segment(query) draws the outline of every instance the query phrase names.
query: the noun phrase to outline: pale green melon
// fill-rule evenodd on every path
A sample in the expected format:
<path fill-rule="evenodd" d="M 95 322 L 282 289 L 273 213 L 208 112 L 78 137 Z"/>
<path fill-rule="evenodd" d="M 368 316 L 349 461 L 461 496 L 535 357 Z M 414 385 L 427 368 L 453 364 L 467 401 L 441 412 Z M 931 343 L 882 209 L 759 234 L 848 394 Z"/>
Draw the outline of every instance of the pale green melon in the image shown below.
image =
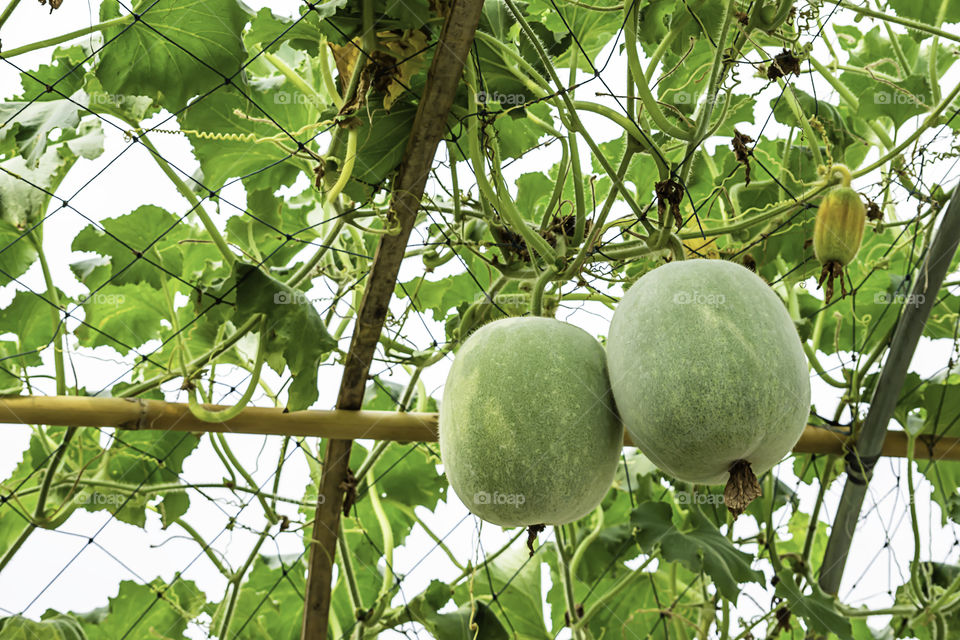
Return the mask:
<path fill-rule="evenodd" d="M 793 323 L 782 301 L 758 276 L 737 264 L 719 260 L 689 260 L 666 264 L 642 276 L 628 291 L 616 309 L 610 328 L 607 347 L 611 386 L 621 418 L 634 443 L 663 471 L 685 482 L 723 485 L 733 464 L 744 459 L 758 477 L 787 455 L 802 434 L 809 412 L 810 390 L 807 360 Z"/>
<path fill-rule="evenodd" d="M 445 472 L 452 488 L 470 511 L 487 521 L 506 527 L 567 523 L 585 516 L 598 505 L 611 485 L 621 451 L 623 431 L 613 407 L 603 348 L 593 337 L 576 327 L 548 317 L 507 318 L 485 325 L 468 338 L 458 352 L 446 380 L 440 412 L 439 441 Z"/>

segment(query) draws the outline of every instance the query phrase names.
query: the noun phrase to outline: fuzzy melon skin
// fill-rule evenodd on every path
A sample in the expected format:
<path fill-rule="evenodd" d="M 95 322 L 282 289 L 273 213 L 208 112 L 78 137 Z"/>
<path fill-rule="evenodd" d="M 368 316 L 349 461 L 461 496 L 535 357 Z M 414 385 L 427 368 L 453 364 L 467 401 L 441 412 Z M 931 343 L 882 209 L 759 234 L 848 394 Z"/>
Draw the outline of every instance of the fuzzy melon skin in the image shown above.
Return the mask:
<path fill-rule="evenodd" d="M 746 459 L 757 476 L 771 468 L 794 446 L 804 429 L 810 405 L 810 391 L 807 361 L 791 318 L 779 298 L 758 276 L 738 264 L 720 260 L 689 260 L 665 264 L 645 274 L 629 289 L 614 313 L 607 343 L 608 367 L 617 408 L 631 439 L 660 469 L 681 480 L 694 483 L 726 484 L 732 463 Z"/>
<path fill-rule="evenodd" d="M 440 408 L 439 443 L 448 482 L 468 509 L 486 521 L 506 527 L 567 523 L 585 516 L 599 504 L 612 484 L 622 447 L 623 429 L 614 409 L 603 347 L 584 330 L 550 318 L 529 317 L 502 319 L 481 327 L 462 344 L 448 375 Z"/>
<path fill-rule="evenodd" d="M 837 186 L 828 191 L 819 205 L 814 225 L 813 244 L 815 256 L 821 264 L 838 263 L 845 266 L 855 259 L 861 245 L 866 221 L 866 208 L 858 193 L 849 187 Z"/>

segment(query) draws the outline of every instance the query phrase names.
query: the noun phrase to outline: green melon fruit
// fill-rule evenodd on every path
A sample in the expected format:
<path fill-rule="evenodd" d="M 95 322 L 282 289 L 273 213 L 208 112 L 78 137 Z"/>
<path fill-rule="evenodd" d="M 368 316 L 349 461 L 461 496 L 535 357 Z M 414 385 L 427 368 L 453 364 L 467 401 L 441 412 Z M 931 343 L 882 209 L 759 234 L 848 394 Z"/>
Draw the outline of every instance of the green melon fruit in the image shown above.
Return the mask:
<path fill-rule="evenodd" d="M 848 265 L 855 257 L 861 245 L 866 221 L 866 208 L 859 194 L 850 187 L 838 185 L 827 192 L 819 206 L 815 220 L 813 239 L 814 253 L 819 262 L 825 266 L 829 263 L 836 262 L 843 266 Z"/>
<path fill-rule="evenodd" d="M 841 184 L 830 189 L 820 203 L 815 220 L 813 239 L 814 254 L 823 267 L 817 283 L 822 286 L 826 281 L 825 294 L 825 303 L 832 299 L 835 278 L 840 278 L 842 295 L 847 295 L 842 268 L 852 262 L 861 247 L 866 219 L 866 208 L 859 194 L 847 185 Z"/>
<path fill-rule="evenodd" d="M 504 318 L 481 327 L 463 343 L 448 374 L 440 410 L 439 444 L 447 478 L 458 496 L 470 511 L 489 522 L 506 527 L 567 523 L 585 516 L 599 504 L 612 484 L 622 446 L 623 430 L 613 406 L 603 347 L 591 336 L 577 327 L 547 317 Z"/>
<path fill-rule="evenodd" d="M 807 361 L 793 323 L 781 300 L 756 274 L 729 261 L 696 259 L 670 263 L 644 274 L 626 293 L 613 315 L 607 346 L 609 374 L 617 408 L 632 440 L 661 470 L 685 482 L 708 484 L 747 482 L 759 492 L 755 477 L 779 462 L 798 440 L 804 428 L 811 401 Z M 747 479 L 737 478 L 745 467 Z"/>

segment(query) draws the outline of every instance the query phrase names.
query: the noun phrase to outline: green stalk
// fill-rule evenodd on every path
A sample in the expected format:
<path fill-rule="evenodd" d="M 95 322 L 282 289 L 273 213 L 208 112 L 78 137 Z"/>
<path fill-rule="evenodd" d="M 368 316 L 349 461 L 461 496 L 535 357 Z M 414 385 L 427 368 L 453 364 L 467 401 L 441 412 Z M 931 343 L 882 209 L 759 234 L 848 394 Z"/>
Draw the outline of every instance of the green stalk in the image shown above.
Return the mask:
<path fill-rule="evenodd" d="M 223 257 L 228 267 L 236 261 L 236 256 L 231 252 L 226 242 L 203 207 L 196 195 L 174 170 L 147 137 L 146 133 L 139 133 L 138 139 L 150 152 L 159 167 L 191 205 L 192 212 L 196 214 L 213 242 Z M 139 126 L 136 122 L 125 120 L 134 130 Z"/>
<path fill-rule="evenodd" d="M 215 435 L 223 452 L 235 469 L 244 479 L 250 487 L 254 488 L 259 487 L 252 477 L 234 455 L 222 433 L 216 433 Z M 263 492 L 257 491 L 256 496 L 262 507 L 269 522 L 273 524 L 279 521 L 280 519 L 270 506 Z"/>
<path fill-rule="evenodd" d="M 807 117 L 803 112 L 792 89 L 792 85 L 785 83 L 782 79 L 778 79 L 778 83 L 783 91 L 783 94 L 795 118 L 797 119 L 806 138 L 815 163 L 819 166 L 825 165 L 819 148 L 820 142 L 819 138 L 811 126 Z"/>
<path fill-rule="evenodd" d="M 569 566 L 571 575 L 575 578 L 577 569 L 587 549 L 597 538 L 603 529 L 604 521 L 604 513 L 601 506 L 597 506 L 594 512 L 596 519 L 596 524 L 578 545 L 570 562 Z"/>
<path fill-rule="evenodd" d="M 747 229 L 777 216 L 790 213 L 804 203 L 815 198 L 832 185 L 820 182 L 806 192 L 799 195 L 796 199 L 771 205 L 765 210 L 751 216 L 746 219 L 713 228 L 705 228 L 702 232 L 698 231 L 681 232 L 677 236 L 682 240 L 696 238 L 701 238 L 705 236 L 717 236 L 740 230 Z"/>
<path fill-rule="evenodd" d="M 454 566 L 461 571 L 465 569 L 449 548 L 436 533 L 432 531 L 430 527 L 416 514 L 414 509 L 410 508 L 406 505 L 398 505 L 413 519 L 445 554 Z"/>
<path fill-rule="evenodd" d="M 463 215 L 461 201 L 461 195 L 459 189 L 459 181 L 456 155 L 457 151 L 455 143 L 451 141 L 447 141 L 447 154 L 449 159 L 451 179 L 451 187 L 453 202 L 453 212 L 454 222 L 463 222 Z M 528 118 L 531 114 L 527 112 Z"/>
<path fill-rule="evenodd" d="M 291 277 L 287 284 L 290 287 L 296 288 L 308 278 L 330 248 L 336 241 L 345 224 L 346 218 L 341 215 L 334 219 L 332 225 L 327 234 L 323 239 L 320 246 L 317 250 Z"/>
<path fill-rule="evenodd" d="M 875 18 L 887 22 L 900 25 L 919 32 L 937 36 L 955 42 L 960 43 L 960 36 L 912 19 L 904 18 L 892 13 L 886 13 L 873 10 L 866 7 L 856 5 L 844 0 L 830 0 L 846 9 L 852 11 L 860 15 Z"/>
<path fill-rule="evenodd" d="M 523 72 L 513 68 L 509 69 L 537 98 L 544 100 L 549 99 L 561 113 L 561 119 L 568 128 L 577 131 L 583 138 L 629 206 L 640 217 L 642 209 L 624 185 L 615 179 L 613 169 L 576 115 L 577 109 L 595 112 L 614 121 L 622 127 L 654 158 L 663 179 L 670 174 L 664 163 L 664 155 L 649 136 L 644 135 L 638 127 L 624 116 L 605 106 L 586 101 L 571 101 L 562 89 L 559 96 L 539 77 L 539 73 L 513 49 L 479 30 L 475 36 L 480 40 L 500 50 L 516 62 Z M 531 77 L 537 78 L 541 83 L 534 82 Z M 565 112 L 569 117 L 563 116 Z"/>
<path fill-rule="evenodd" d="M 910 584 L 916 599 L 923 604 L 927 604 L 930 598 L 924 595 L 920 578 L 920 551 L 921 541 L 915 501 L 914 462 L 916 435 L 908 429 L 907 454 L 907 477 L 909 504 L 912 531 L 914 539 L 914 551 L 910 574 Z"/>
<path fill-rule="evenodd" d="M 669 177 L 670 171 L 664 160 L 665 154 L 652 138 L 644 133 L 639 127 L 624 116 L 605 105 L 587 101 L 578 100 L 573 102 L 574 108 L 595 113 L 603 116 L 622 127 L 626 133 L 649 154 L 657 166 L 660 179 L 664 180 Z"/>
<path fill-rule="evenodd" d="M 900 79 L 906 78 L 910 73 L 910 65 L 906 58 L 902 48 L 896 35 L 892 29 L 889 22 L 884 21 L 883 25 L 896 59 L 901 69 Z M 876 4 L 880 4 L 875 0 Z"/>
<path fill-rule="evenodd" d="M 197 400 L 195 387 L 188 389 L 188 407 L 193 416 L 205 422 L 216 423 L 225 422 L 237 416 L 249 403 L 257 387 L 265 360 L 267 337 L 267 319 L 265 315 L 261 319 L 259 331 L 260 336 L 257 353 L 250 380 L 245 391 L 235 404 L 227 409 L 219 410 L 209 410 L 201 406 Z"/>
<path fill-rule="evenodd" d="M 541 273 L 534 285 L 531 297 L 530 313 L 534 316 L 539 316 L 544 315 L 542 305 L 545 287 L 557 276 L 556 270 L 551 266 L 547 266 Z"/>
<path fill-rule="evenodd" d="M 501 198 L 490 183 L 487 177 L 479 142 L 480 133 L 476 118 L 470 118 L 467 133 L 469 153 L 478 186 L 483 196 L 496 205 L 498 210 L 510 227 L 517 233 L 521 235 L 531 251 L 535 251 L 539 255 L 548 263 L 556 263 L 557 256 L 546 240 L 526 224 L 496 173 L 494 177 L 503 194 Z M 476 88 L 476 75 L 472 65 L 465 66 L 468 87 Z M 474 113 L 478 108 L 475 89 L 469 93 L 469 110 Z"/>
<path fill-rule="evenodd" d="M 583 628 L 577 624 L 578 618 L 573 585 L 573 578 L 567 558 L 566 529 L 562 526 L 555 526 L 555 532 L 558 563 L 564 594 L 572 640 L 580 640 L 584 638 Z"/>
<path fill-rule="evenodd" d="M 58 395 L 66 395 L 65 366 L 63 352 L 63 325 L 60 320 L 59 311 L 62 307 L 59 292 L 55 286 L 42 244 L 42 240 L 36 232 L 32 232 L 28 235 L 37 252 L 43 275 L 48 298 L 51 303 L 50 309 L 51 319 L 57 330 L 53 338 L 56 387 Z"/>
<path fill-rule="evenodd" d="M 0 573 L 16 554 L 32 533 L 37 527 L 34 523 L 29 523 L 13 542 L 0 559 Z"/>
<path fill-rule="evenodd" d="M 932 97 L 932 101 L 936 103 L 940 102 L 941 98 L 941 93 L 939 85 L 938 58 L 939 36 L 935 35 L 932 39 L 930 52 L 928 58 L 928 74 Z M 939 28 L 945 19 L 947 10 L 949 5 L 949 0 L 941 0 L 940 6 L 933 24 L 931 26 Z"/>
<path fill-rule="evenodd" d="M 342 108 L 344 101 L 340 94 L 332 75 L 331 64 L 327 47 L 327 43 L 325 40 L 320 43 L 318 50 L 319 56 L 319 68 L 322 82 L 326 90 L 330 95 L 338 111 Z"/>
<path fill-rule="evenodd" d="M 0 51 L 0 58 L 6 59 L 48 47 L 57 45 L 91 33 L 101 32 L 113 27 L 125 25 L 133 21 L 133 15 L 117 17 L 107 21 L 58 36 L 5 51 Z M 0 17 L 0 26 L 7 19 L 20 0 L 11 0 Z"/>
<path fill-rule="evenodd" d="M 348 594 L 355 613 L 359 615 L 362 613 L 362 603 L 352 563 L 352 556 L 349 547 L 346 543 L 344 538 L 344 534 L 341 521 L 340 533 L 337 537 L 338 542 L 340 563 L 348 589 Z"/>
<path fill-rule="evenodd" d="M 269 526 L 261 532 L 261 533 L 251 552 L 248 556 L 244 564 L 231 578 L 228 585 L 228 588 L 232 587 L 218 636 L 220 638 L 229 638 L 228 634 L 238 597 L 243 576 L 247 571 L 255 559 L 269 532 Z"/>
<path fill-rule="evenodd" d="M 896 616 L 903 616 L 912 614 L 918 612 L 915 607 L 907 605 L 899 605 L 881 609 L 870 610 L 858 609 L 846 606 L 838 602 L 838 608 L 843 615 L 847 617 L 862 617 L 885 616 L 889 615 Z"/>
<path fill-rule="evenodd" d="M 11 0 L 9 2 L 0 16 L 0 28 L 7 21 L 21 0 Z"/>
<path fill-rule="evenodd" d="M 586 216 L 586 209 L 578 144 L 574 131 L 568 132 L 569 140 L 569 150 L 575 198 L 575 229 L 572 243 L 575 247 L 583 241 Z M 569 83 L 570 87 L 569 94 L 572 99 L 574 88 L 576 82 L 576 75 L 579 51 L 579 47 L 572 47 Z"/>
<path fill-rule="evenodd" d="M 655 557 L 650 555 L 637 569 L 629 571 L 595 601 L 574 626 L 574 630 L 583 629 L 596 614 L 607 609 L 609 603 L 613 600 L 636 580 L 647 575 L 642 571 Z"/>
<path fill-rule="evenodd" d="M 348 133 L 347 144 L 343 167 L 340 172 L 337 180 L 325 196 L 324 205 L 324 211 L 331 207 L 336 201 L 343 189 L 347 184 L 352 176 L 355 164 L 357 152 L 358 134 L 358 128 L 351 128 Z"/>
<path fill-rule="evenodd" d="M 600 240 L 606 220 L 616 199 L 616 191 L 611 188 L 599 214 L 594 221 L 592 228 L 586 240 L 581 246 L 563 275 L 563 279 L 569 279 L 579 272 L 589 250 Z M 615 174 L 618 180 L 622 182 L 628 168 L 635 149 L 628 141 L 620 164 Z"/>
<path fill-rule="evenodd" d="M 682 17 L 678 19 L 675 13 L 671 20 L 671 28 L 666 35 L 660 42 L 650 57 L 644 77 L 647 80 L 648 84 L 654 80 L 654 73 L 656 69 L 663 57 L 673 44 L 680 31 L 691 19 L 690 12 L 684 12 Z M 634 28 L 632 36 L 634 40 L 632 45 L 635 51 L 636 43 L 635 41 L 636 35 Z"/>
<path fill-rule="evenodd" d="M 295 71 L 291 68 L 278 55 L 263 50 L 262 56 L 271 64 L 289 81 L 299 90 L 307 96 L 313 105 L 318 109 L 322 108 L 325 104 L 323 100 L 311 86 Z"/>
<path fill-rule="evenodd" d="M 229 579 L 233 576 L 233 572 L 223 564 L 214 552 L 213 548 L 205 540 L 190 524 L 180 518 L 176 518 L 173 522 L 178 525 L 188 533 L 201 547 L 204 552 L 220 573 Z"/>
<path fill-rule="evenodd" d="M 912 144 L 929 128 L 934 125 L 944 111 L 960 93 L 960 82 L 951 91 L 949 95 L 941 101 L 916 130 L 902 142 L 872 164 L 858 170 L 853 173 L 854 178 L 864 176 L 881 167 L 888 161 L 901 153 Z"/>
<path fill-rule="evenodd" d="M 211 361 L 231 348 L 247 333 L 254 327 L 258 319 L 254 316 L 249 319 L 239 326 L 236 331 L 212 348 L 206 353 L 187 363 L 192 372 L 196 371 L 205 366 Z M 154 377 L 145 381 L 127 388 L 117 393 L 117 397 L 135 397 L 157 387 L 167 381 L 179 377 L 178 373 L 168 372 Z"/>
<path fill-rule="evenodd" d="M 726 7 L 716 50 L 711 68 L 705 101 L 700 104 L 701 110 L 698 117 L 694 134 L 689 139 L 682 164 L 679 173 L 680 184 L 687 184 L 693 163 L 693 158 L 704 141 L 706 132 L 709 126 L 721 80 L 721 71 L 726 50 L 725 45 L 733 18 L 735 5 L 735 0 L 728 0 Z M 729 105 L 729 99 L 725 102 Z"/>
<path fill-rule="evenodd" d="M 828 455 L 826 459 L 824 471 L 820 479 L 820 484 L 815 504 L 812 511 L 802 552 L 802 557 L 804 566 L 809 566 L 812 544 L 816 534 L 819 515 L 823 502 L 827 488 L 830 483 L 830 478 L 836 456 L 832 455 Z"/>
<path fill-rule="evenodd" d="M 658 127 L 665 133 L 672 137 L 684 140 L 690 140 L 694 133 L 692 130 L 684 129 L 667 119 L 659 104 L 653 95 L 645 74 L 640 64 L 639 57 L 635 46 L 626 48 L 628 67 L 638 91 L 639 97 L 647 113 Z M 627 43 L 636 42 L 637 2 L 624 2 L 624 32 Z"/>
<path fill-rule="evenodd" d="M 252 494 L 261 494 L 272 500 L 299 505 L 312 506 L 316 503 L 274 494 L 265 493 L 257 488 L 240 485 L 235 482 L 203 483 L 184 484 L 180 483 L 165 483 L 141 486 L 93 478 L 80 478 L 78 479 L 62 480 L 53 484 L 51 488 L 67 488 L 75 486 L 82 486 L 103 487 L 131 494 L 156 495 L 174 492 L 179 492 L 191 489 L 227 489 L 231 491 Z M 30 487 L 14 493 L 14 497 L 21 498 L 39 491 L 39 487 Z M 228 466 L 228 472 L 232 473 Z"/>
<path fill-rule="evenodd" d="M 364 626 L 368 626 L 376 622 L 382 615 L 390 600 L 394 579 L 393 566 L 394 539 L 391 524 L 384 509 L 378 492 L 374 487 L 367 494 L 381 531 L 383 547 L 384 569 L 381 585 L 373 612 L 369 619 L 364 621 Z M 368 485 L 372 487 L 375 480 L 372 470 L 366 474 Z"/>
<path fill-rule="evenodd" d="M 803 347 L 810 365 L 822 380 L 833 387 L 847 389 L 847 383 L 837 380 L 829 375 L 823 368 L 816 356 L 815 352 L 808 342 L 804 342 Z"/>

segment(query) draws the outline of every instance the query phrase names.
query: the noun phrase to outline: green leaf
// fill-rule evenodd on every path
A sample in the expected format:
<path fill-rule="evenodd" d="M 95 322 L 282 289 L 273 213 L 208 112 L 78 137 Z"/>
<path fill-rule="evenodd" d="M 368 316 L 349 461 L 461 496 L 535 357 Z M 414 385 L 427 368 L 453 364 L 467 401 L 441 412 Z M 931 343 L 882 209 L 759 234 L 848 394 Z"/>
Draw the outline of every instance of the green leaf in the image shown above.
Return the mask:
<path fill-rule="evenodd" d="M 58 100 L 74 94 L 82 87 L 84 80 L 84 70 L 82 63 L 89 58 L 92 51 L 85 43 L 55 48 L 51 58 L 52 64 L 42 64 L 36 70 L 20 73 L 22 92 L 18 99 L 25 102 Z M 52 87 L 54 91 L 47 91 L 47 85 Z"/>
<path fill-rule="evenodd" d="M 251 191 L 247 197 L 247 213 L 231 216 L 226 223 L 226 240 L 241 249 L 251 259 L 272 266 L 285 266 L 304 248 L 302 243 L 288 239 L 286 235 L 303 237 L 309 226 L 307 215 L 321 205 L 312 197 L 316 193 L 312 188 L 297 196 L 285 199 L 275 196 L 271 190 Z"/>
<path fill-rule="evenodd" d="M 235 0 L 210 0 L 203 2 L 179 2 L 175 0 L 138 0 L 132 7 L 133 12 L 144 15 L 132 24 L 121 25 L 105 30 L 103 36 L 109 46 L 104 47 L 95 74 L 109 93 L 148 96 L 173 113 L 181 110 L 193 96 L 205 94 L 224 82 L 226 78 L 235 77 L 234 82 L 243 82 L 237 74 L 246 58 L 240 32 L 249 18 L 242 5 Z M 101 4 L 100 18 L 104 21 L 120 16 L 121 3 L 117 0 L 107 0 Z"/>
<path fill-rule="evenodd" d="M 0 144 L 10 146 L 26 160 L 26 166 L 31 169 L 36 169 L 48 145 L 50 133 L 57 129 L 68 131 L 76 129 L 80 121 L 80 110 L 88 104 L 86 93 L 78 91 L 68 98 L 39 102 L 28 102 L 10 101 L 0 103 L 0 119 L 5 125 L 0 131 Z"/>
<path fill-rule="evenodd" d="M 503 158 L 519 158 L 526 154 L 530 149 L 536 146 L 545 133 L 542 129 L 532 124 L 525 116 L 524 111 L 514 110 L 505 115 L 501 115 L 494 120 L 494 130 Z M 525 108 L 548 123 L 552 122 L 548 106 L 544 104 L 537 104 Z M 513 105 L 506 104 L 503 108 L 508 108 Z M 496 96 L 487 96 L 489 100 Z"/>
<path fill-rule="evenodd" d="M 483 295 L 483 291 L 489 286 L 490 278 L 486 271 L 473 270 L 473 278 L 468 272 L 433 281 L 420 277 L 398 285 L 396 295 L 400 298 L 410 298 L 413 305 L 421 312 L 431 311 L 435 320 L 443 321 L 451 310 L 466 302 L 473 302 Z"/>
<path fill-rule="evenodd" d="M 65 131 L 59 142 L 45 147 L 34 165 L 20 157 L 14 157 L 1 163 L 3 169 L 0 173 L 0 218 L 19 228 L 34 224 L 45 214 L 51 197 L 69 170 L 79 158 L 94 159 L 103 152 L 103 131 L 99 121 L 87 121 L 79 125 L 77 132 L 71 130 Z"/>
<path fill-rule="evenodd" d="M 355 115 L 360 119 L 360 125 L 357 130 L 358 146 L 352 180 L 368 184 L 378 184 L 390 175 L 399 165 L 406 147 L 416 111 L 416 105 L 406 102 L 396 102 L 388 112 L 383 108 L 381 98 L 371 101 Z"/>
<path fill-rule="evenodd" d="M 761 573 L 750 568 L 752 557 L 736 549 L 728 539 L 702 515 L 695 511 L 690 513 L 685 521 L 675 525 L 672 519 L 672 510 L 668 504 L 655 502 L 643 502 L 632 512 L 631 521 L 635 528 L 634 535 L 638 543 L 648 554 L 658 547 L 663 558 L 668 561 L 677 561 L 693 572 L 705 571 L 712 578 L 719 592 L 728 599 L 735 603 L 740 592 L 738 584 L 745 582 L 763 582 L 763 577 Z"/>
<path fill-rule="evenodd" d="M 106 284 L 83 298 L 82 307 L 85 314 L 85 324 L 77 328 L 75 333 L 81 345 L 89 347 L 108 346 L 125 355 L 150 340 L 160 338 L 163 319 L 167 318 L 167 304 L 163 293 L 144 284 L 130 284 L 120 285 Z"/>
<path fill-rule="evenodd" d="M 261 8 L 253 19 L 245 39 L 251 46 L 252 54 L 262 50 L 273 51 L 279 48 L 282 44 L 287 43 L 292 47 L 306 51 L 312 55 L 317 55 L 319 44 L 325 39 L 336 42 L 343 42 L 343 37 L 332 27 L 328 26 L 326 20 L 348 4 L 347 0 L 329 0 L 315 3 L 312 9 L 303 6 L 301 16 L 294 20 L 274 15 L 268 7 Z"/>
<path fill-rule="evenodd" d="M 0 334 L 9 332 L 18 335 L 18 347 L 21 352 L 37 350 L 50 346 L 54 338 L 55 331 L 60 327 L 59 314 L 53 314 L 54 310 L 46 293 L 39 295 L 33 292 L 19 291 L 14 295 L 11 303 L 0 311 Z M 29 318 L 30 322 L 23 322 L 24 318 Z M 61 300 L 66 297 L 60 292 Z"/>
<path fill-rule="evenodd" d="M 35 246 L 26 236 L 24 232 L 6 220 L 0 219 L 0 286 L 8 284 L 12 278 L 17 278 L 25 273 L 38 257 Z"/>
<path fill-rule="evenodd" d="M 850 130 L 843 116 L 837 107 L 825 101 L 817 99 L 801 90 L 794 88 L 801 112 L 808 115 L 816 115 L 817 119 L 823 126 L 827 141 L 834 150 L 834 156 L 851 144 L 855 142 L 856 138 Z M 773 98 L 770 103 L 775 119 L 782 124 L 793 127 L 799 127 L 800 123 L 793 114 L 786 99 L 779 99 Z M 823 144 L 822 136 L 818 135 L 818 144 Z"/>
<path fill-rule="evenodd" d="M 776 595 L 786 600 L 792 613 L 805 621 L 809 628 L 824 633 L 834 633 L 842 640 L 853 640 L 850 623 L 837 609 L 834 600 L 820 592 L 805 596 L 796 583 L 793 574 L 790 570 L 784 568 L 777 576 Z"/>
<path fill-rule="evenodd" d="M 427 618 L 422 621 L 429 631 L 437 637 L 452 640 L 506 640 L 510 637 L 492 609 L 482 602 L 476 601 L 472 606 L 467 604 L 450 613 L 439 614 L 431 618 Z"/>
<path fill-rule="evenodd" d="M 98 226 L 88 225 L 74 238 L 71 247 L 74 251 L 86 251 L 96 253 L 109 258 L 111 265 L 111 283 L 117 285 L 145 283 L 158 290 L 163 284 L 182 273 L 182 252 L 180 242 L 192 235 L 199 235 L 199 230 L 191 230 L 187 222 L 156 206 L 144 205 L 125 215 L 100 221 Z"/>
<path fill-rule="evenodd" d="M 113 491 L 101 487 L 83 490 L 80 501 L 89 511 L 110 510 L 119 520 L 140 526 L 145 524 L 145 507 L 151 496 L 150 485 L 177 482 L 185 459 L 198 446 L 199 438 L 192 433 L 172 431 L 132 431 L 118 433 L 108 449 L 100 466 L 100 472 L 112 481 L 141 487 L 129 501 L 128 494 L 122 491 Z M 161 506 L 164 527 L 171 520 L 185 513 L 188 505 L 188 499 L 181 491 L 163 495 Z"/>
<path fill-rule="evenodd" d="M 146 96 L 135 96 L 109 93 L 104 89 L 102 84 L 94 73 L 88 73 L 85 77 L 83 88 L 89 97 L 89 109 L 96 113 L 107 114 L 119 117 L 125 121 L 137 123 L 157 113 L 160 109 L 159 105 L 151 98 Z"/>
<path fill-rule="evenodd" d="M 909 0 L 890 0 L 889 5 L 899 16 L 915 20 L 925 24 L 934 24 L 942 2 L 937 1 L 927 2 L 917 2 Z M 960 23 L 960 7 L 957 3 L 945 1 L 946 11 L 943 20 L 948 23 Z M 914 38 L 919 39 L 930 37 L 925 32 L 908 31 Z"/>
<path fill-rule="evenodd" d="M 48 611 L 42 620 L 38 622 L 19 616 L 0 618 L 0 640 L 86 640 L 86 636 L 79 622 L 71 616 Z"/>
<path fill-rule="evenodd" d="M 571 34 L 575 42 L 565 55 L 559 56 L 556 62 L 557 66 L 569 66 L 571 62 L 571 51 L 576 47 L 578 56 L 578 68 L 588 71 L 593 71 L 586 58 L 592 61 L 620 29 L 623 21 L 622 11 L 599 11 L 584 8 L 571 3 L 561 2 L 554 3 L 549 0 L 531 0 L 527 12 L 537 17 L 546 28 L 562 37 Z M 601 7 L 614 7 L 621 3 L 616 0 L 600 0 L 590 4 Z"/>
<path fill-rule="evenodd" d="M 543 209 L 549 201 L 555 182 L 542 172 L 532 172 L 520 175 L 516 180 L 517 194 L 515 202 L 518 209 L 526 220 L 539 222 L 543 214 Z"/>
<path fill-rule="evenodd" d="M 272 192 L 282 185 L 291 185 L 301 165 L 290 158 L 300 142 L 306 142 L 318 132 L 312 127 L 301 133 L 302 128 L 318 123 L 317 108 L 306 101 L 304 95 L 281 75 L 264 78 L 250 78 L 249 86 L 243 89 L 243 96 L 235 86 L 220 88 L 210 95 L 191 104 L 178 115 L 178 120 L 191 142 L 203 173 L 202 184 L 210 190 L 219 190 L 229 178 L 248 176 L 245 181 L 249 190 L 268 189 Z"/>
<path fill-rule="evenodd" d="M 113 640 L 123 637 L 149 637 L 154 633 L 159 633 L 164 640 L 186 640 L 184 633 L 189 622 L 203 611 L 207 598 L 192 581 L 180 578 L 170 586 L 157 577 L 148 586 L 129 581 L 121 581 L 117 595 L 110 599 L 107 613 L 99 623 L 82 622 L 82 626 L 89 640 Z"/>
<path fill-rule="evenodd" d="M 228 637 L 232 640 L 278 640 L 299 637 L 302 615 L 306 568 L 302 560 L 294 561 L 282 558 L 269 558 L 258 555 L 240 588 Z M 223 608 L 219 607 L 212 621 L 212 628 L 218 629 L 222 623 Z"/>
<path fill-rule="evenodd" d="M 913 117 L 926 113 L 930 109 L 932 98 L 928 78 L 920 75 L 912 75 L 897 81 L 895 85 L 872 83 L 858 91 L 859 107 L 858 115 L 863 119 L 868 120 L 885 117 L 893 121 L 894 126 L 898 128 Z M 854 79 L 846 76 L 854 74 L 844 74 L 843 80 L 850 82 Z"/>
<path fill-rule="evenodd" d="M 337 346 L 336 340 L 330 335 L 319 313 L 300 291 L 295 290 L 268 276 L 253 266 L 239 262 L 235 265 L 236 299 L 235 324 L 240 325 L 255 314 L 264 314 L 267 318 L 267 352 L 281 354 L 290 370 L 293 380 L 288 391 L 287 409 L 293 411 L 309 408 L 319 396 L 317 386 L 318 367 Z"/>
<path fill-rule="evenodd" d="M 526 640 L 538 639 L 548 640 L 553 638 L 546 628 L 544 621 L 541 588 L 540 568 L 536 558 L 531 559 L 527 550 L 522 544 L 515 544 L 488 566 L 489 572 L 484 568 L 484 579 L 473 582 L 473 597 L 490 596 L 496 594 L 496 602 L 492 605 L 493 611 L 499 615 L 503 612 L 509 618 L 513 636 Z M 456 589 L 455 601 L 459 604 L 469 606 L 469 594 L 465 585 Z"/>
<path fill-rule="evenodd" d="M 20 394 L 23 384 L 21 377 L 27 366 L 36 366 L 42 362 L 34 353 L 29 356 L 21 355 L 24 351 L 14 342 L 3 340 L 0 344 L 0 396 Z"/>

